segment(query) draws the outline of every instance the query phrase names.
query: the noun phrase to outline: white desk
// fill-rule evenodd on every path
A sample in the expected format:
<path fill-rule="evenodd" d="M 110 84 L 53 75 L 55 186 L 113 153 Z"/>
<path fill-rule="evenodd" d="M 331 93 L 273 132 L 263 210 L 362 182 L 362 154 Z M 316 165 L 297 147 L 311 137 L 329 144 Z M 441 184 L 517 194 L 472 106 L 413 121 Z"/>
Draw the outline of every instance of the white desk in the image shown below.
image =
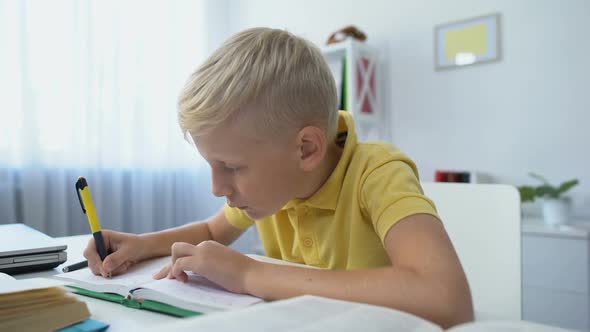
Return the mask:
<path fill-rule="evenodd" d="M 86 302 L 91 314 L 91 318 L 110 324 L 109 332 L 137 330 L 143 328 L 152 327 L 181 319 L 170 316 L 149 311 L 129 308 L 122 305 L 79 295 L 74 295 Z M 83 235 L 59 238 L 57 239 L 68 245 L 67 251 L 68 259 L 65 263 L 52 270 L 26 274 L 14 275 L 15 278 L 20 279 L 39 277 L 49 277 L 61 273 L 61 268 L 67 265 L 75 263 L 84 260 L 82 253 L 91 235 Z"/>
<path fill-rule="evenodd" d="M 104 322 L 110 325 L 109 331 L 121 331 L 138 330 L 144 328 L 156 328 L 160 325 L 173 322 L 177 322 L 182 319 L 149 311 L 129 308 L 122 305 L 79 295 L 75 295 L 87 304 L 93 318 Z M 16 279 L 22 279 L 38 277 L 49 277 L 61 273 L 61 267 L 84 260 L 82 253 L 90 237 L 88 234 L 81 236 L 77 236 L 58 238 L 68 245 L 68 261 L 55 269 L 41 272 L 15 275 Z M 544 331 L 557 331 L 546 325 Z M 162 330 L 166 330 L 166 327 L 162 326 Z M 371 331 L 370 327 L 367 331 Z"/>

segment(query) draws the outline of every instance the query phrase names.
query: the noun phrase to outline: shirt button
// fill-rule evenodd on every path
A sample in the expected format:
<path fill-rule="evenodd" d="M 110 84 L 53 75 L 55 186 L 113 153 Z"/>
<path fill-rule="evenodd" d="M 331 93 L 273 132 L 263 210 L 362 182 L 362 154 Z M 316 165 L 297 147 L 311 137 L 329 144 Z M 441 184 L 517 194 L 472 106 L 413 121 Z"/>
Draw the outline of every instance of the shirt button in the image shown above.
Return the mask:
<path fill-rule="evenodd" d="M 299 213 L 302 215 L 306 215 L 307 214 L 309 210 L 307 206 L 303 206 L 299 209 Z"/>
<path fill-rule="evenodd" d="M 313 246 L 313 240 L 311 238 L 307 237 L 303 239 L 303 245 L 308 248 Z"/>

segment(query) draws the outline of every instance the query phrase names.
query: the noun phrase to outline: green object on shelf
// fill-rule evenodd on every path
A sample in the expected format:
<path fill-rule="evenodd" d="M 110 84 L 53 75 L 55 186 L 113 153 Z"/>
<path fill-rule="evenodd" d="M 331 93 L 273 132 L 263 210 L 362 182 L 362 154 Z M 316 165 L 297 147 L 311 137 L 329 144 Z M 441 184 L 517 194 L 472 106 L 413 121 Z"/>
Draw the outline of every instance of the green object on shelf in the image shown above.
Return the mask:
<path fill-rule="evenodd" d="M 518 187 L 521 197 L 521 202 L 533 202 L 537 198 L 548 197 L 554 199 L 560 198 L 562 194 L 569 190 L 573 187 L 580 183 L 578 179 L 573 179 L 562 183 L 558 186 L 555 186 L 549 183 L 545 177 L 532 172 L 528 174 L 534 178 L 542 182 L 542 185 L 536 186 L 522 186 Z"/>

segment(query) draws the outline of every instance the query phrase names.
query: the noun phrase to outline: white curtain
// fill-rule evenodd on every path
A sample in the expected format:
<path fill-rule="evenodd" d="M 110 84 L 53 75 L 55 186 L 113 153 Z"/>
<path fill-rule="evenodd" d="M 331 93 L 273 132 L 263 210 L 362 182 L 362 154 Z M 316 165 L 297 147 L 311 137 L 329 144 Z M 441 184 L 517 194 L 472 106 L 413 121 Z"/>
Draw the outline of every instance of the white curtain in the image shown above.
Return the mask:
<path fill-rule="evenodd" d="M 209 168 L 194 148 L 184 141 L 176 120 L 176 101 L 182 87 L 189 75 L 211 50 L 211 31 L 223 27 L 207 14 L 211 6 L 210 1 L 87 1 L 69 0 L 47 1 L 0 1 L 0 223 L 23 222 L 54 236 L 88 233 L 88 225 L 77 200 L 74 184 L 80 174 L 87 178 L 103 228 L 139 233 L 161 229 L 204 218 L 217 211 L 224 201 L 213 198 L 210 192 Z"/>

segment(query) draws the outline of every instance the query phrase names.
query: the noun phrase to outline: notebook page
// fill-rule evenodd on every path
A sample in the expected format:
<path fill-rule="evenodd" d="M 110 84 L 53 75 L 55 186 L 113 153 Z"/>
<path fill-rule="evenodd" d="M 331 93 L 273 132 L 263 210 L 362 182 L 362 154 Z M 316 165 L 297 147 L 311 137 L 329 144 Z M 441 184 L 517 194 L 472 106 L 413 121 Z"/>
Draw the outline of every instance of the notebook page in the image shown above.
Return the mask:
<path fill-rule="evenodd" d="M 218 310 L 239 308 L 262 302 L 262 299 L 249 295 L 232 293 L 226 290 L 203 277 L 194 273 L 188 272 L 189 280 L 185 283 L 175 279 L 162 279 L 143 284 L 141 288 L 133 291 L 133 296 L 141 299 L 158 301 L 189 310 L 209 312 Z"/>
<path fill-rule="evenodd" d="M 211 312 L 230 309 L 239 308 L 262 302 L 263 300 L 250 295 L 238 294 L 232 293 L 211 282 L 205 278 L 194 273 L 188 272 L 189 277 L 189 281 L 185 284 L 173 279 L 164 279 L 143 284 L 141 288 L 132 292 L 134 296 L 141 299 L 158 301 L 179 307 L 184 309 L 202 312 Z M 249 254 L 248 257 L 259 261 L 276 264 L 310 268 L 315 268 L 306 265 L 289 262 L 262 256 Z"/>
<path fill-rule="evenodd" d="M 364 331 L 368 329 L 374 331 L 442 332 L 440 327 L 418 317 L 398 311 L 380 307 L 329 299 L 309 295 L 286 300 L 266 303 L 239 310 L 202 316 L 195 318 L 189 318 L 163 326 L 159 326 L 159 330 L 180 331 L 205 331 L 228 332 L 232 331 L 249 332 L 267 331 L 304 332 L 323 332 L 327 331 L 352 332 Z"/>
<path fill-rule="evenodd" d="M 123 296 L 127 296 L 130 290 L 138 287 L 142 284 L 153 280 L 153 274 L 157 272 L 170 262 L 170 257 L 162 257 L 153 260 L 145 261 L 131 267 L 129 271 L 121 275 L 115 276 L 111 278 L 105 278 L 101 276 L 94 275 L 89 268 L 86 268 L 71 272 L 60 274 L 53 277 L 65 280 L 68 284 L 96 292 L 105 292 L 116 293 Z"/>

